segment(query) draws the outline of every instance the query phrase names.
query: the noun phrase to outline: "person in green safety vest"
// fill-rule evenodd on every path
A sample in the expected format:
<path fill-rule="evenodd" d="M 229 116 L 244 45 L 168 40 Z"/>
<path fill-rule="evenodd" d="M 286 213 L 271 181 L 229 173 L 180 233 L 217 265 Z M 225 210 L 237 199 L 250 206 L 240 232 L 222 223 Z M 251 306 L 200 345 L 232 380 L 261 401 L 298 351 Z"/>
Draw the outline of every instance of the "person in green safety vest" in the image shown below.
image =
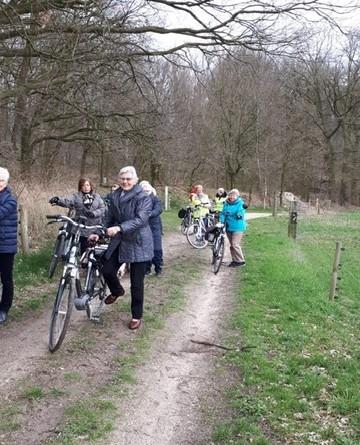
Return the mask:
<path fill-rule="evenodd" d="M 190 195 L 190 204 L 194 206 L 201 206 L 194 209 L 193 216 L 196 218 L 202 217 L 206 217 L 208 215 L 211 204 L 208 195 L 206 195 L 203 191 L 203 186 L 199 184 L 194 187 L 194 191 L 195 192 Z"/>
<path fill-rule="evenodd" d="M 218 213 L 219 213 L 222 211 L 225 200 L 226 200 L 227 194 L 224 188 L 218 188 L 217 192 L 214 199 L 214 211 Z"/>

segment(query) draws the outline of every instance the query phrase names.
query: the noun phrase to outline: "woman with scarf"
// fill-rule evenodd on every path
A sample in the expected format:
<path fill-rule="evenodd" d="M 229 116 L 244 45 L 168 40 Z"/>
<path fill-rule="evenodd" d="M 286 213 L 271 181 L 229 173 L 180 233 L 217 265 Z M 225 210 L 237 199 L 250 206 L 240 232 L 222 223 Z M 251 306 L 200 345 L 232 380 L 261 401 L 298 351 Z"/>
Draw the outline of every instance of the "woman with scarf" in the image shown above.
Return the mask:
<path fill-rule="evenodd" d="M 75 213 L 74 220 L 78 219 L 79 217 L 84 216 L 87 218 L 86 225 L 95 225 L 102 224 L 105 213 L 105 205 L 103 200 L 99 194 L 95 193 L 93 184 L 90 179 L 84 177 L 79 180 L 77 192 L 67 197 L 60 197 L 56 196 L 51 198 L 48 202 L 52 205 L 56 205 L 70 209 L 74 209 Z M 87 249 L 87 238 L 91 232 L 84 230 L 81 235 L 80 240 L 80 252 L 81 254 Z"/>

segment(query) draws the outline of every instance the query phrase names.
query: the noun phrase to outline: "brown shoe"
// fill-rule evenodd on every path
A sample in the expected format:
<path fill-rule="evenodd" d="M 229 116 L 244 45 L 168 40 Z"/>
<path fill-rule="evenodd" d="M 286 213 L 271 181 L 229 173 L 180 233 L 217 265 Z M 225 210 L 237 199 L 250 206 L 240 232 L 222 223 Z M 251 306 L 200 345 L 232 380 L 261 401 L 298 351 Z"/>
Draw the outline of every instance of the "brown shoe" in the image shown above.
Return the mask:
<path fill-rule="evenodd" d="M 109 294 L 105 299 L 105 304 L 110 305 L 108 304 L 113 304 L 119 297 L 124 295 L 125 293 L 125 291 L 122 285 L 118 295 Z"/>
<path fill-rule="evenodd" d="M 140 319 L 132 319 L 129 323 L 128 327 L 129 327 L 130 330 L 134 330 L 138 329 L 141 325 L 142 320 Z"/>

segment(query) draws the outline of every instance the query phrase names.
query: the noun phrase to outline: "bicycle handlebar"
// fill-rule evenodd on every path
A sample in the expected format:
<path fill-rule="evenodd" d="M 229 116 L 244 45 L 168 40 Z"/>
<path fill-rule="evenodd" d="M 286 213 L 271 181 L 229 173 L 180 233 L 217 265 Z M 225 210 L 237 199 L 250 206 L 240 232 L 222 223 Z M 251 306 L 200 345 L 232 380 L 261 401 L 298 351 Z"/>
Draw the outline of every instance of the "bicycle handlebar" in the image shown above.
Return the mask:
<path fill-rule="evenodd" d="M 67 216 L 60 214 L 56 215 L 46 215 L 46 218 L 53 221 L 49 221 L 49 225 L 51 223 L 67 221 L 68 222 L 72 225 L 81 229 L 89 229 L 93 230 L 98 229 L 102 231 L 102 233 L 105 233 L 106 229 L 101 225 L 96 225 L 88 226 L 84 224 L 76 222 L 71 218 Z"/>

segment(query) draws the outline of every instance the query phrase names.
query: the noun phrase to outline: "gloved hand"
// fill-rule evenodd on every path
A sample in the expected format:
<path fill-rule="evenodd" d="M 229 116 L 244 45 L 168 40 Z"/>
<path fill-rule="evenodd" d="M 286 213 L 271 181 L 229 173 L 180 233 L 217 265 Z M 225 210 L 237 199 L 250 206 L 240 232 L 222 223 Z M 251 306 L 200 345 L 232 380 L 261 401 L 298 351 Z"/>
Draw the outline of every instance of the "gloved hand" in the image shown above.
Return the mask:
<path fill-rule="evenodd" d="M 243 205 L 243 209 L 247 209 L 248 207 L 248 205 L 244 203 Z"/>
<path fill-rule="evenodd" d="M 223 223 L 219 222 L 217 223 L 216 223 L 215 227 L 217 228 L 221 228 L 225 225 Z"/>
<path fill-rule="evenodd" d="M 236 215 L 236 219 L 238 220 L 242 220 L 243 219 L 242 215 Z"/>
<path fill-rule="evenodd" d="M 55 196 L 56 197 L 52 197 L 49 201 L 50 204 L 53 205 L 57 205 L 59 201 L 59 197 Z"/>
<path fill-rule="evenodd" d="M 94 218 L 95 216 L 94 212 L 89 210 L 85 210 L 85 212 L 84 213 L 86 217 L 90 218 Z"/>

